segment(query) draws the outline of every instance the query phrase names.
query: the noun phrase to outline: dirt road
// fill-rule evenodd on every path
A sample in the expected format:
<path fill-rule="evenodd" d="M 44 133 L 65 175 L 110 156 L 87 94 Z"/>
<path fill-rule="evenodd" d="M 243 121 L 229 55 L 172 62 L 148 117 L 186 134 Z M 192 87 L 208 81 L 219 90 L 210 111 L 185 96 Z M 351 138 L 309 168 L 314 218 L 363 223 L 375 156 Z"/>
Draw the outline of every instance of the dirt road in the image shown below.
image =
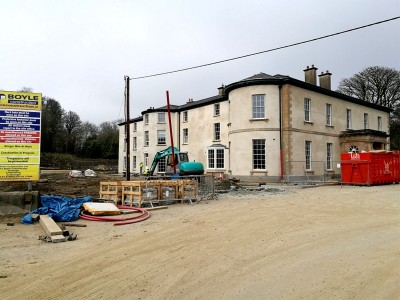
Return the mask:
<path fill-rule="evenodd" d="M 254 299 L 400 299 L 400 185 L 389 185 L 372 187 L 332 186 L 304 189 L 291 188 L 281 193 L 240 193 L 226 194 L 219 199 L 193 205 L 172 205 L 166 210 L 153 211 L 151 218 L 141 223 L 122 226 L 79 220 L 89 226 L 85 228 L 69 228 L 79 236 L 76 241 L 55 244 L 39 241 L 38 236 L 44 234 L 39 224 L 6 226 L 3 221 L 0 225 L 0 299 Z"/>

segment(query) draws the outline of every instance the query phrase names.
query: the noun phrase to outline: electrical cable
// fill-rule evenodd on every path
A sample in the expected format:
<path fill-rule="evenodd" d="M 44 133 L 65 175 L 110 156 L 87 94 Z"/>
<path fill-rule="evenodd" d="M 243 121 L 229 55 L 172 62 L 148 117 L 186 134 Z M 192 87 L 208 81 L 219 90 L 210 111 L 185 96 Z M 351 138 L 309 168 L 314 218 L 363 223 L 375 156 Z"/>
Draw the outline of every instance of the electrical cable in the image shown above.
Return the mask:
<path fill-rule="evenodd" d="M 84 219 L 85 220 L 95 221 L 112 222 L 116 222 L 112 224 L 115 226 L 130 224 L 140 222 L 145 220 L 149 218 L 150 217 L 150 213 L 146 210 L 141 208 L 126 206 L 116 206 L 120 209 L 131 210 L 139 212 L 141 214 L 130 217 L 104 216 L 96 216 L 90 215 L 84 211 L 83 210 L 80 214 L 80 218 Z"/>
<path fill-rule="evenodd" d="M 137 77 L 129 78 L 129 80 L 136 80 L 165 75 L 175 73 L 186 71 L 194 69 L 201 68 L 209 66 L 223 63 L 244 58 L 275 51 L 300 45 L 320 40 L 347 33 L 358 30 L 377 25 L 395 20 L 400 19 L 400 15 L 392 18 L 376 22 L 361 26 L 349 29 L 334 33 L 310 39 L 300 42 L 298 42 L 274 48 L 253 53 L 235 57 L 217 61 L 200 65 L 170 71 L 148 75 L 141 76 Z"/>

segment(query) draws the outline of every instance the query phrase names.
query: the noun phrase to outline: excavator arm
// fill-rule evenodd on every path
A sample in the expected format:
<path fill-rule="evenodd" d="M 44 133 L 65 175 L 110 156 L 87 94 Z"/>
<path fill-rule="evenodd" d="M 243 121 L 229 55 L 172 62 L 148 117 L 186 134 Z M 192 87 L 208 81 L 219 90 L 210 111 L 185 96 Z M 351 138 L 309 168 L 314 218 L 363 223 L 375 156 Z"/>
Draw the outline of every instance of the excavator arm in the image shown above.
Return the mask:
<path fill-rule="evenodd" d="M 149 176 L 153 176 L 155 170 L 161 158 L 168 156 L 168 154 L 172 153 L 172 147 L 169 147 L 165 149 L 156 153 L 156 155 L 155 155 L 151 166 L 149 170 Z M 175 147 L 174 148 L 174 152 L 177 153 L 179 152 L 179 149 Z"/>

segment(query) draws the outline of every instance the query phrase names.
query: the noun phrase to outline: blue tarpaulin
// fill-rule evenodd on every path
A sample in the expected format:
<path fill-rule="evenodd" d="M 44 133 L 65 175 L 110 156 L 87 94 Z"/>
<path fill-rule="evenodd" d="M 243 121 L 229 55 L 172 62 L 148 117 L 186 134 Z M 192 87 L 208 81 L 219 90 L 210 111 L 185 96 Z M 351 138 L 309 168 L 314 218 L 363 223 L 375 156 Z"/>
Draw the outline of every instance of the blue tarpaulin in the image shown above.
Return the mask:
<path fill-rule="evenodd" d="M 92 201 L 91 197 L 87 196 L 82 198 L 71 198 L 56 196 L 41 196 L 40 199 L 41 203 L 41 207 L 27 214 L 21 219 L 21 223 L 26 224 L 33 224 L 32 218 L 32 214 L 41 214 L 39 215 L 48 214 L 55 222 L 66 222 L 78 220 L 80 212 L 80 209 L 83 203 Z"/>

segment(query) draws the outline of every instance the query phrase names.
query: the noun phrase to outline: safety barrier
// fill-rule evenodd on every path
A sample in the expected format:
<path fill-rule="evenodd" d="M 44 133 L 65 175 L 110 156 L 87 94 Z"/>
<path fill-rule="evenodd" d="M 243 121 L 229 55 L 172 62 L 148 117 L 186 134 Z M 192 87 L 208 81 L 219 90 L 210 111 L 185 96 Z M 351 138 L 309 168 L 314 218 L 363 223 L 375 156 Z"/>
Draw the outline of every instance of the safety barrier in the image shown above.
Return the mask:
<path fill-rule="evenodd" d="M 215 194 L 214 182 L 210 183 L 209 176 L 198 176 L 176 177 L 167 179 L 168 177 L 154 176 L 132 181 L 104 182 L 100 182 L 100 188 L 99 195 L 101 199 L 112 200 L 116 204 L 141 207 L 148 204 L 152 206 L 155 204 L 159 205 L 171 202 L 182 202 L 187 201 L 191 203 L 205 198 Z"/>

